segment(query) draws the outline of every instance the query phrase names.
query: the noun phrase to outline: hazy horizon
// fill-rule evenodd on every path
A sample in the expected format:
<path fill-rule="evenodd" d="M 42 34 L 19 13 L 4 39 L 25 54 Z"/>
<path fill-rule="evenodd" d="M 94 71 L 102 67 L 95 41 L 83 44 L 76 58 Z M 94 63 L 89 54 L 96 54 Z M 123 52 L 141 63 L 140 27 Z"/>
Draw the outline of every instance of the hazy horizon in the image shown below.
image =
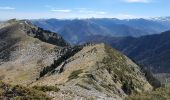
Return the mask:
<path fill-rule="evenodd" d="M 123 20 L 136 19 L 151 19 L 164 18 L 168 18 L 166 17 L 170 18 L 170 16 L 160 16 L 156 17 L 146 17 L 132 18 L 123 18 L 109 17 L 111 18 L 107 17 L 102 17 L 100 18 L 96 17 L 82 18 L 51 18 L 53 17 L 49 18 L 37 18 L 31 19 L 27 18 L 29 19 L 25 18 L 14 18 L 4 19 L 0 19 L 0 21 L 7 21 L 12 19 L 21 20 L 46 20 L 51 19 L 64 20 L 74 20 L 79 19 L 77 20 L 91 19 L 114 19 Z"/>
<path fill-rule="evenodd" d="M 155 17 L 168 16 L 170 15 L 167 9 L 170 9 L 169 5 L 170 1 L 166 0 L 162 1 L 163 0 L 80 0 L 71 0 L 73 1 L 64 0 L 60 1 L 56 0 L 31 0 L 27 1 L 19 0 L 0 0 L 0 12 L 2 16 L 0 16 L 0 20 L 6 20 L 14 18 L 21 19 L 47 19 L 51 18 L 62 19 L 70 19 L 81 18 L 79 19 L 86 18 L 117 18 L 121 19 L 142 18 L 146 18 Z"/>

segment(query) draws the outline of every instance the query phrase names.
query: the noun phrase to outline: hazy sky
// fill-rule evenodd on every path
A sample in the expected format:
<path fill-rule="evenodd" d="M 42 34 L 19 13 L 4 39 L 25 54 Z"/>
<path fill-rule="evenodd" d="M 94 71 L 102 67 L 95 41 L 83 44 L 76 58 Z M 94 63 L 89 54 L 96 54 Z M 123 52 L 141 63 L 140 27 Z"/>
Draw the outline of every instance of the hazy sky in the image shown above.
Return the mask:
<path fill-rule="evenodd" d="M 8 19 L 12 18 L 27 19 L 48 18 L 88 18 L 95 17 L 99 18 L 104 17 L 108 17 L 125 18 L 133 18 L 146 17 L 150 17 L 169 16 L 170 14 L 170 0 L 0 0 L 0 20 Z"/>

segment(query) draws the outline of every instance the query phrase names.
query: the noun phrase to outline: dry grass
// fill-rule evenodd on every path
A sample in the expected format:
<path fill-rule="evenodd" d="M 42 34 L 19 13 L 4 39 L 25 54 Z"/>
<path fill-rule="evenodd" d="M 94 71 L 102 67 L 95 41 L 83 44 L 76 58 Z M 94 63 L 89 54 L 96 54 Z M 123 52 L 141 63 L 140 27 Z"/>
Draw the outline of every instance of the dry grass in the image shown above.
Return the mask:
<path fill-rule="evenodd" d="M 12 100 L 10 99 L 15 100 L 48 100 L 52 99 L 50 98 L 43 92 L 35 89 L 29 88 L 24 87 L 19 85 L 12 85 L 6 84 L 2 82 L 0 82 L 0 99 L 2 100 L 7 99 Z"/>

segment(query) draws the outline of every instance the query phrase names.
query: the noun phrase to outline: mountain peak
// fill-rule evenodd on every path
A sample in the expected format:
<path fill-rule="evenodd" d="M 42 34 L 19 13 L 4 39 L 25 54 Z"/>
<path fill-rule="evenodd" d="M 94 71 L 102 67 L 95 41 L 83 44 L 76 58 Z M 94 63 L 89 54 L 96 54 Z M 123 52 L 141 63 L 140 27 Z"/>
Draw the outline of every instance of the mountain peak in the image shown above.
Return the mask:
<path fill-rule="evenodd" d="M 70 45 L 66 42 L 65 41 L 61 36 L 55 33 L 51 32 L 47 30 L 45 30 L 41 28 L 36 26 L 29 21 L 27 20 L 20 20 L 12 19 L 8 21 L 6 22 L 8 23 L 6 23 L 8 27 L 6 27 L 2 30 L 14 31 L 14 32 L 10 32 L 13 34 L 18 34 L 18 32 L 15 32 L 15 31 L 19 31 L 19 33 L 24 33 L 22 35 L 24 34 L 30 36 L 34 38 L 36 38 L 44 42 L 45 42 L 56 45 L 61 46 L 66 46 Z"/>

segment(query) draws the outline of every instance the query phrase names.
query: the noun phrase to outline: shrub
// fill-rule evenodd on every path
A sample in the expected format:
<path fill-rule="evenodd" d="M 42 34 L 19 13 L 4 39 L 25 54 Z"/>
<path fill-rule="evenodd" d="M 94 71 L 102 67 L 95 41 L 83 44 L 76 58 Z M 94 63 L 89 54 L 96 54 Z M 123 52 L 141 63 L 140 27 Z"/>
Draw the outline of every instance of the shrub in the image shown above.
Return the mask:
<path fill-rule="evenodd" d="M 91 96 L 88 100 L 93 100 L 95 99 Z"/>

